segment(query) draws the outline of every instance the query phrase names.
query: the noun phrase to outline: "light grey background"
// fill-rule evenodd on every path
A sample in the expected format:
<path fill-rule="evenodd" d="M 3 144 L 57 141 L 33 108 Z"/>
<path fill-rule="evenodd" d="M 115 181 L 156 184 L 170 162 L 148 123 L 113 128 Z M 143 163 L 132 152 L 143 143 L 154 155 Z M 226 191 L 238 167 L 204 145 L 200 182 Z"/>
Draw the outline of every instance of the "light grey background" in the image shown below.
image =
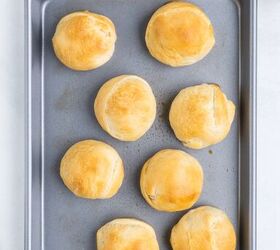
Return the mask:
<path fill-rule="evenodd" d="M 23 122 L 24 116 L 23 53 L 23 0 L 1 0 L 0 19 L 1 28 L 0 39 L 1 54 L 0 59 L 0 84 L 1 88 L 0 97 L 0 148 L 1 170 L 0 193 L 0 250 L 18 250 L 23 249 L 23 212 L 24 198 L 23 194 L 24 184 L 24 127 Z M 277 157 L 280 148 L 278 144 L 280 137 L 279 129 L 280 125 L 280 81 L 277 74 L 280 70 L 280 15 L 280 0 L 259 0 L 258 57 L 258 180 L 258 249 L 277 249 L 277 237 L 280 233 L 279 225 L 280 221 L 279 209 L 280 201 L 279 181 L 280 175 L 280 168 Z"/>

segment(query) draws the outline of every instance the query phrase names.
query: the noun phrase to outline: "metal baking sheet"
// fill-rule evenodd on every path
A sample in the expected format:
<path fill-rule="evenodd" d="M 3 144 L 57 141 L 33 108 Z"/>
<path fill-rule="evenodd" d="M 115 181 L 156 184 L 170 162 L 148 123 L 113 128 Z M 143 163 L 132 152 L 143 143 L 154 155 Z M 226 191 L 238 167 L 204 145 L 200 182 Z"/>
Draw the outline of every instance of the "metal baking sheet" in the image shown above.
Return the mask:
<path fill-rule="evenodd" d="M 147 23 L 153 12 L 167 1 L 160 0 L 108 0 L 104 1 L 90 0 L 26 0 L 26 110 L 27 114 L 26 197 L 25 250 L 59 250 L 96 249 L 95 233 L 100 226 L 116 217 L 134 217 L 145 221 L 152 225 L 155 229 L 161 250 L 171 249 L 169 238 L 171 228 L 185 212 L 169 213 L 159 212 L 151 208 L 143 199 L 139 190 L 139 172 L 145 160 L 157 151 L 164 148 L 175 148 L 184 150 L 197 158 L 203 166 L 205 177 L 203 192 L 196 206 L 203 205 L 211 205 L 224 209 L 233 222 L 238 236 L 238 250 L 255 250 L 255 167 L 256 97 L 256 0 L 244 0 L 240 2 L 229 0 L 192 0 L 203 8 L 210 18 L 215 29 L 216 45 L 206 58 L 192 66 L 173 68 L 163 65 L 152 58 L 145 47 L 144 34 Z M 177 141 L 170 128 L 167 116 L 171 101 L 181 88 L 204 82 L 212 82 L 219 83 L 226 94 L 237 105 L 237 112 L 229 135 L 224 141 L 217 145 L 201 150 L 191 150 L 184 147 Z M 157 117 L 155 123 L 145 136 L 135 142 L 126 143 L 113 139 L 100 128 L 93 114 L 93 101 L 100 86 L 107 80 L 121 74 L 136 74 L 149 81 L 157 100 Z M 78 10 L 88 10 L 106 15 L 112 19 L 116 26 L 118 37 L 115 53 L 110 61 L 99 69 L 86 72 L 72 71 L 61 64 L 56 58 L 52 49 L 51 40 L 57 23 L 61 17 L 70 12 Z M 87 138 L 102 140 L 114 146 L 123 158 L 126 176 L 118 194 L 109 200 L 88 200 L 75 197 L 64 185 L 59 176 L 59 165 L 61 157 L 69 146 L 78 141 Z"/>

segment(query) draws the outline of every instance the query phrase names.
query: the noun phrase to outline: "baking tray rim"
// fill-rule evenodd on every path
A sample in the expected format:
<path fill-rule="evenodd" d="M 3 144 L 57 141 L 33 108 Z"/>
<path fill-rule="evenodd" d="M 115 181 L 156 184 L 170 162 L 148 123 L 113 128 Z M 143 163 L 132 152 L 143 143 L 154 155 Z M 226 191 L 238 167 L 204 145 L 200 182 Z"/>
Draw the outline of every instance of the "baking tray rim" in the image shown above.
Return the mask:
<path fill-rule="evenodd" d="M 243 209 L 247 210 L 249 217 L 248 221 L 249 223 L 248 228 L 249 232 L 245 232 L 248 238 L 246 244 L 249 250 L 257 250 L 256 239 L 256 225 L 257 215 L 256 206 L 257 192 L 256 188 L 257 172 L 256 150 L 257 144 L 257 86 L 257 13 L 258 0 L 232 0 L 237 4 L 241 21 L 239 24 L 239 35 L 242 31 L 241 25 L 243 24 L 241 12 L 241 7 L 244 2 L 249 2 L 250 8 L 250 13 L 248 26 L 249 52 L 248 51 L 249 71 L 248 75 L 249 83 L 248 99 L 249 105 L 249 111 L 248 115 L 249 125 L 247 138 L 248 146 L 248 160 L 247 165 L 249 166 L 248 171 L 248 205 Z M 32 163 L 32 105 L 32 35 L 32 2 L 35 0 L 25 0 L 24 9 L 25 13 L 24 17 L 25 35 L 24 39 L 25 45 L 24 49 L 25 65 L 25 184 L 24 191 L 25 199 L 24 210 L 25 214 L 24 219 L 24 250 L 32 250 L 32 187 L 32 172 L 33 168 Z M 240 52 L 239 60 L 240 83 L 242 86 L 242 72 L 241 68 L 242 62 L 242 56 Z M 242 210 L 241 196 L 241 185 L 239 185 L 238 210 Z M 242 184 L 240 167 L 242 164 L 240 161 L 239 168 L 239 184 Z M 239 46 L 239 51 L 242 46 L 241 39 L 240 37 Z M 41 231 L 41 242 L 43 242 L 43 231 Z M 43 199 L 41 202 L 41 214 L 43 207 Z M 48 1 L 42 1 L 42 5 L 46 4 Z M 45 248 L 41 243 L 41 249 Z M 238 223 L 240 228 L 240 217 Z M 239 152 L 239 157 L 241 156 L 241 152 Z M 242 145 L 240 148 L 242 151 Z"/>

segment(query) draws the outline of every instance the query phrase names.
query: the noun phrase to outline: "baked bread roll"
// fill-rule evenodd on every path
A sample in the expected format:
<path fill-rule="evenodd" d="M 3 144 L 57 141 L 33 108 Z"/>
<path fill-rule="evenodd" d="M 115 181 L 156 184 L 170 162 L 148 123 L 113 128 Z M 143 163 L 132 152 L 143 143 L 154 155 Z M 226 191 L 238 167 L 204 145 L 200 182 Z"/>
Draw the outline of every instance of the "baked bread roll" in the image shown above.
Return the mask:
<path fill-rule="evenodd" d="M 214 30 L 210 21 L 206 14 L 199 8 L 193 4 L 180 1 L 173 1 L 163 6 L 156 11 L 151 18 L 147 26 L 145 40 L 146 40 L 146 44 L 151 55 L 159 61 L 163 63 L 174 67 L 190 65 L 199 61 L 207 55 L 215 44 Z"/>
<path fill-rule="evenodd" d="M 58 59 L 66 66 L 72 69 L 82 71 L 95 69 L 106 63 L 112 56 L 114 51 L 116 39 L 117 38 L 114 25 L 110 19 L 104 16 L 86 11 L 78 11 L 64 16 L 59 22 L 52 40 L 54 51 Z"/>
<path fill-rule="evenodd" d="M 218 85 L 214 84 L 202 84 L 182 89 L 175 98 L 172 103 L 169 115 L 170 124 L 177 138 L 187 147 L 195 149 L 200 149 L 217 143 L 223 140 L 229 132 L 235 113 L 235 106 L 233 102 L 229 101 Z"/>
<path fill-rule="evenodd" d="M 60 174 L 64 183 L 75 195 L 83 198 L 96 199 L 103 199 L 110 198 L 117 193 L 122 183 L 124 176 L 124 170 L 122 161 L 116 150 L 107 144 L 100 141 L 92 140 L 84 140 L 75 144 L 68 149 L 61 161 L 60 168 Z"/>
<path fill-rule="evenodd" d="M 180 150 L 167 149 L 160 151 L 150 158 L 145 164 L 141 172 L 140 183 L 142 194 L 149 205 L 158 210 L 163 211 L 171 212 L 184 210 L 190 208 L 198 199 L 201 193 L 203 184 L 203 171 L 198 161 L 190 155 Z"/>
<path fill-rule="evenodd" d="M 178 223 L 173 227 L 171 234 L 171 243 L 173 250 L 215 250 L 236 250 L 236 237 L 234 227 L 225 213 L 219 209 L 207 206 L 203 206 L 192 210 L 182 217 Z"/>
<path fill-rule="evenodd" d="M 123 141 L 135 141 L 145 134 L 145 133 L 152 125 L 154 121 L 156 113 L 156 102 L 151 88 L 145 80 L 135 75 L 121 75 L 106 82 L 100 89 L 95 100 L 94 109 L 97 120 L 103 129 L 112 136 Z"/>
<path fill-rule="evenodd" d="M 98 230 L 97 235 L 97 250 L 159 250 L 158 242 L 157 241 L 155 232 L 151 226 L 141 221 L 134 219 L 115 219 L 102 227 Z"/>

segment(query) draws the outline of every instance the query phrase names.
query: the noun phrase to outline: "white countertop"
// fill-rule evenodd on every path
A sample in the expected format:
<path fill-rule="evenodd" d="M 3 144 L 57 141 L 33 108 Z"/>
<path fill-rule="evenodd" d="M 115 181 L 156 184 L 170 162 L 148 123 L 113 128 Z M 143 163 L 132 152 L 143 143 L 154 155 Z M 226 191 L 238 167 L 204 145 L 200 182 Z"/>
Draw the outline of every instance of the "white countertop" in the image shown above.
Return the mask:
<path fill-rule="evenodd" d="M 0 202 L 0 250 L 18 250 L 23 249 L 24 189 L 24 78 L 23 41 L 24 31 L 23 0 L 1 0 L 0 19 L 1 26 L 0 41 L 1 54 L 0 59 L 0 84 L 1 88 L 0 97 L 0 155 L 1 161 Z M 280 235 L 280 215 L 279 211 L 280 203 L 280 166 L 278 157 L 280 153 L 279 143 L 280 139 L 280 79 L 278 75 L 280 71 L 280 0 L 259 0 L 258 33 L 258 143 L 257 212 L 257 241 L 259 250 L 272 250 L 280 249 L 277 237 Z"/>
<path fill-rule="evenodd" d="M 280 215 L 279 211 L 280 203 L 280 165 L 279 161 L 280 149 L 280 134 L 279 130 L 280 126 L 280 78 L 277 77 L 280 70 L 280 17 L 279 13 L 280 9 L 280 0 L 259 0 L 258 41 L 258 106 L 257 110 L 258 114 L 258 135 L 257 150 L 258 154 L 257 161 L 258 165 L 257 170 L 257 239 L 259 250 L 273 250 L 280 249 L 279 237 L 280 235 Z"/>

